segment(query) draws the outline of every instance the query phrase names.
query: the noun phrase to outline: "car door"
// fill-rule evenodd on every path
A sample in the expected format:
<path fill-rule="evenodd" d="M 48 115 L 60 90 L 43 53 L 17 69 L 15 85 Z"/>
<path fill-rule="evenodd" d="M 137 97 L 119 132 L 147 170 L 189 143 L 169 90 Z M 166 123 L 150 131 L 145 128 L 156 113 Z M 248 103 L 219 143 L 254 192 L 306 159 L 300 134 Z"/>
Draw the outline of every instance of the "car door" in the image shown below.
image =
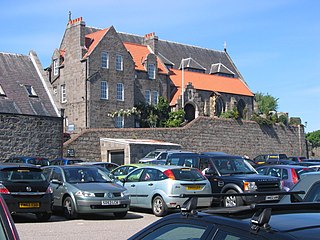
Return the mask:
<path fill-rule="evenodd" d="M 137 169 L 133 171 L 125 178 L 124 186 L 127 190 L 131 200 L 131 206 L 137 206 L 137 193 L 136 189 L 137 183 L 138 183 L 143 172 L 143 169 Z"/>
<path fill-rule="evenodd" d="M 158 169 L 147 168 L 142 172 L 142 174 L 139 181 L 137 183 L 136 181 L 136 186 L 137 206 L 145 208 L 147 208 L 151 207 L 151 202 L 152 196 L 157 184 L 158 177 L 160 171 L 156 170 Z"/>
<path fill-rule="evenodd" d="M 50 177 L 50 184 L 53 190 L 54 203 L 52 204 L 55 206 L 62 206 L 62 200 L 64 193 L 63 176 L 62 171 L 63 170 L 58 167 L 53 167 L 51 176 Z"/>

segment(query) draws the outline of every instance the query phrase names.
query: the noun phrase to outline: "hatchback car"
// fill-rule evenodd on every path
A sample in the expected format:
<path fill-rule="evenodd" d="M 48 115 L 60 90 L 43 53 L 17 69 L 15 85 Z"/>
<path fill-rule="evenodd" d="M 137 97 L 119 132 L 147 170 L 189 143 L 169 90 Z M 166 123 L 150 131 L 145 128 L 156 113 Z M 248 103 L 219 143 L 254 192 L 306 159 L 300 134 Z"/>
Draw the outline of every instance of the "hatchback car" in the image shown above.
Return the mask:
<path fill-rule="evenodd" d="M 265 166 L 260 166 L 256 168 L 257 172 L 260 174 L 272 176 L 280 178 L 282 181 L 284 190 L 289 191 L 299 180 L 302 174 L 307 173 L 305 172 L 310 172 L 315 171 L 311 168 L 302 166 L 294 165 L 263 165 Z"/>
<path fill-rule="evenodd" d="M 54 200 L 53 206 L 55 211 L 57 209 L 62 209 L 65 217 L 68 219 L 72 219 L 83 213 L 113 213 L 117 217 L 121 218 L 126 216 L 130 204 L 130 200 L 125 188 L 111 181 L 105 171 L 93 166 L 65 165 L 53 166 L 44 167 L 43 171 L 48 180 L 49 180 L 53 190 Z"/>
<path fill-rule="evenodd" d="M 131 199 L 131 207 L 137 207 L 151 209 L 156 216 L 164 216 L 171 210 L 180 208 L 186 199 L 179 198 L 179 195 L 183 193 L 196 193 L 211 194 L 211 189 L 210 182 L 204 177 L 198 169 L 175 166 L 158 165 L 153 166 L 149 166 L 141 167 L 134 170 L 126 177 L 122 180 L 126 189 L 127 189 Z M 209 207 L 212 200 L 211 198 L 203 198 L 198 202 L 198 207 Z"/>
<path fill-rule="evenodd" d="M 52 214 L 53 192 L 41 169 L 41 168 L 31 165 L 23 164 L 15 165 L 4 164 L 0 166 L 0 192 L 6 203 L 11 213 L 34 213 L 38 219 L 42 221 L 49 220 Z"/>
<path fill-rule="evenodd" d="M 50 160 L 50 165 L 70 165 L 78 163 L 84 162 L 83 160 L 79 159 L 70 159 L 62 158 L 58 158 L 56 159 Z"/>
<path fill-rule="evenodd" d="M 3 161 L 5 163 L 22 163 L 31 164 L 39 166 L 48 166 L 50 164 L 48 159 L 46 158 L 41 157 L 37 157 L 19 156 L 12 156 L 14 157 L 10 157 L 10 158 Z"/>
<path fill-rule="evenodd" d="M 281 161 L 288 161 L 288 158 L 286 154 L 261 154 L 263 155 L 259 155 L 252 160 L 258 164 L 281 164 Z"/>

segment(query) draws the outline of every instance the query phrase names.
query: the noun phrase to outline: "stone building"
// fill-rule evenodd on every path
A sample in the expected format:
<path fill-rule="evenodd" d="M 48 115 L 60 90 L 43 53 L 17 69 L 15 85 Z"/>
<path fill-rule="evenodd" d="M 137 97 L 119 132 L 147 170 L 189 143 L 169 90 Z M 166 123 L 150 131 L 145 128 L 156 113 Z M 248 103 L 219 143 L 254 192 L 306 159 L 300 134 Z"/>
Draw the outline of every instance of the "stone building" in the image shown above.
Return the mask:
<path fill-rule="evenodd" d="M 52 58 L 52 64 L 48 69 L 48 77 L 53 89 L 53 96 L 57 103 L 65 109 L 65 127 L 67 131 L 76 133 L 86 128 L 102 128 L 113 127 L 124 128 L 139 127 L 134 116 L 123 117 L 123 116 L 110 117 L 110 113 L 117 111 L 131 109 L 139 103 L 157 104 L 160 95 L 168 99 L 173 110 L 183 108 L 186 112 L 186 119 L 191 120 L 200 116 L 219 116 L 222 112 L 237 108 L 242 118 L 248 119 L 253 111 L 253 95 L 226 50 L 218 51 L 168 41 L 160 40 L 153 32 L 142 36 L 117 32 L 113 26 L 103 29 L 87 27 L 82 17 L 73 20 L 69 19 L 66 29 L 59 48 L 54 51 Z"/>
<path fill-rule="evenodd" d="M 60 111 L 56 106 L 51 96 L 50 90 L 48 89 L 44 72 L 36 53 L 31 51 L 28 55 L 5 53 L 0 53 L 0 145 L 1 159 L 6 159 L 12 156 L 20 155 L 21 156 L 30 156 L 52 158 L 62 156 L 63 134 L 63 123 L 60 115 Z"/>

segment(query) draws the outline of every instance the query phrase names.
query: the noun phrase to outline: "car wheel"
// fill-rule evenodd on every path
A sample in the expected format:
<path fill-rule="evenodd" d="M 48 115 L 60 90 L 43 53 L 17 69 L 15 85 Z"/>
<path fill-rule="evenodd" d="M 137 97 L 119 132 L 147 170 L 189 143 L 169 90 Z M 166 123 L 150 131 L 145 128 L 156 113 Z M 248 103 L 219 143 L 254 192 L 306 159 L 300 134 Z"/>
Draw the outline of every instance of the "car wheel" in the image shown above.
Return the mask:
<path fill-rule="evenodd" d="M 167 206 L 162 197 L 160 196 L 156 196 L 153 200 L 152 205 L 152 209 L 155 216 L 160 217 L 165 216 L 167 214 L 168 210 Z"/>
<path fill-rule="evenodd" d="M 50 213 L 44 212 L 42 213 L 36 213 L 36 216 L 37 220 L 42 221 L 48 221 L 51 217 L 52 214 Z"/>
<path fill-rule="evenodd" d="M 66 197 L 63 202 L 63 211 L 65 218 L 69 219 L 73 219 L 77 217 L 77 212 L 76 212 L 74 204 L 72 199 L 70 198 L 72 197 Z"/>
<path fill-rule="evenodd" d="M 116 218 L 123 218 L 127 215 L 127 211 L 123 212 L 115 212 L 113 213 Z"/>
<path fill-rule="evenodd" d="M 242 199 L 241 197 L 233 196 L 227 196 L 229 197 L 224 197 L 223 203 L 224 207 L 233 207 L 242 206 L 244 204 Z M 236 194 L 238 193 L 234 190 L 229 190 L 225 193 L 230 194 Z"/>

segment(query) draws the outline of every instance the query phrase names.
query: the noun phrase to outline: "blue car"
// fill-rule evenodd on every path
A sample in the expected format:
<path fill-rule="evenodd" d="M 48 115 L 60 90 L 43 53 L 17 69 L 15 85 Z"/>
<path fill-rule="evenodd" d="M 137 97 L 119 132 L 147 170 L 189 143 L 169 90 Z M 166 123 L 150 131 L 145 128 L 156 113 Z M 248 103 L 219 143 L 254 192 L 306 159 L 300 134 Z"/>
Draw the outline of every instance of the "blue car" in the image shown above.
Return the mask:
<path fill-rule="evenodd" d="M 71 159 L 61 158 L 58 158 L 54 159 L 50 161 L 50 165 L 68 165 L 84 162 L 83 160 L 79 159 Z"/>

